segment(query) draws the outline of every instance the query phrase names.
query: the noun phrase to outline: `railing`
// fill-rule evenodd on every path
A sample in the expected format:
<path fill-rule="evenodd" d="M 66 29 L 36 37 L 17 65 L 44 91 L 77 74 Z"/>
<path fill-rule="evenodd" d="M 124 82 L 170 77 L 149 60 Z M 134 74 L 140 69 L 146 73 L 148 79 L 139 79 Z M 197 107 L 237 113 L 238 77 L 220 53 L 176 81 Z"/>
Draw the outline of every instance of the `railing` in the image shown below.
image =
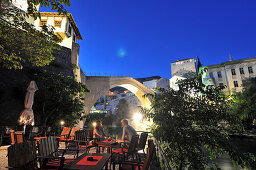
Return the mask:
<path fill-rule="evenodd" d="M 166 157 L 166 156 L 161 147 L 159 142 L 155 139 L 154 142 L 155 140 L 156 148 L 157 156 L 158 156 L 160 164 L 161 164 L 161 169 L 168 170 L 172 170 L 172 169 L 167 158 Z"/>

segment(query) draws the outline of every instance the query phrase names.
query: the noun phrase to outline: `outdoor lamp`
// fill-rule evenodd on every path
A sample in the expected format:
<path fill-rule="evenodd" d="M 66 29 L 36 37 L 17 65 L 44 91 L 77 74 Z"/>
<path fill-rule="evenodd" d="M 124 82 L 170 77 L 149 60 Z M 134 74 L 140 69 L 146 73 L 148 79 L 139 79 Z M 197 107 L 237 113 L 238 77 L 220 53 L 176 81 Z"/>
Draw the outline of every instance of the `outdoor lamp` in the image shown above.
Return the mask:
<path fill-rule="evenodd" d="M 143 115 L 140 113 L 135 113 L 133 118 L 134 118 L 135 123 L 136 122 L 140 122 L 143 118 Z"/>
<path fill-rule="evenodd" d="M 92 123 L 93 127 L 96 127 L 97 123 L 95 122 Z"/>
<path fill-rule="evenodd" d="M 60 125 L 64 126 L 63 125 L 66 123 L 64 121 L 60 121 Z"/>

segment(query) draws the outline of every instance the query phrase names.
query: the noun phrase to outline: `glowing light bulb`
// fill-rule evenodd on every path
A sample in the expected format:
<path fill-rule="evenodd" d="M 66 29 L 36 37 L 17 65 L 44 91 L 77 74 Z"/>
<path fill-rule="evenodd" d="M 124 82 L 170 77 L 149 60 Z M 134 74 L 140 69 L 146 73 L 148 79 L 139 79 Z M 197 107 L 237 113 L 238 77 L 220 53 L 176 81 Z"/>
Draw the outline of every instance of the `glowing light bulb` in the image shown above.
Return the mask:
<path fill-rule="evenodd" d="M 64 121 L 60 121 L 60 124 L 63 125 L 66 123 Z"/>
<path fill-rule="evenodd" d="M 96 127 L 97 123 L 95 122 L 92 123 L 93 127 Z"/>
<path fill-rule="evenodd" d="M 134 116 L 134 120 L 135 122 L 139 122 L 143 119 L 143 115 L 140 113 L 135 113 Z"/>

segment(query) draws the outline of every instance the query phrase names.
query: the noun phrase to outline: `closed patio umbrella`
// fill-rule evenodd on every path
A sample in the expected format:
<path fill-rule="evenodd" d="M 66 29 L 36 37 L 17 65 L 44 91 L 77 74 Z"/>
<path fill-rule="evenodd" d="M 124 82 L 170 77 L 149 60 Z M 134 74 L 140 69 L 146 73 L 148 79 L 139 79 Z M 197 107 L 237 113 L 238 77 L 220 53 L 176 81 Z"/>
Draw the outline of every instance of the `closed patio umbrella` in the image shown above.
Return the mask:
<path fill-rule="evenodd" d="M 34 94 L 38 89 L 37 85 L 36 85 L 35 81 L 31 81 L 29 87 L 28 86 L 27 91 L 24 103 L 25 107 L 25 109 L 21 112 L 20 116 L 17 121 L 19 125 L 25 124 L 24 125 L 24 131 L 25 133 L 25 129 L 26 125 L 34 125 L 34 116 L 32 108 L 34 100 Z"/>

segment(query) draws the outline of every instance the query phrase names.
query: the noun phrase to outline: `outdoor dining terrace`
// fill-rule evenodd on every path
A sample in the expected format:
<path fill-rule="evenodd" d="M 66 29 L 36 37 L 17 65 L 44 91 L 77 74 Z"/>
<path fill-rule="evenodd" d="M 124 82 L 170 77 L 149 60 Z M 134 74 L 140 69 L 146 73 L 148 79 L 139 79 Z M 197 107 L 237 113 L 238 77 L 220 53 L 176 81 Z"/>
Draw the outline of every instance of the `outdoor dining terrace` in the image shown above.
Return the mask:
<path fill-rule="evenodd" d="M 0 158 L 0 169 L 79 169 L 144 169 L 142 170 L 151 169 L 160 169 L 156 167 L 155 168 L 156 152 L 155 142 L 149 133 L 141 131 L 137 132 L 138 135 L 134 135 L 130 141 L 122 141 L 119 139 L 115 138 L 111 135 L 103 139 L 93 138 L 93 129 L 81 129 L 77 127 L 64 127 L 56 129 L 49 127 L 32 127 L 30 131 L 22 132 L 24 131 L 18 131 L 13 127 L 12 128 L 1 127 L 1 137 Z"/>

